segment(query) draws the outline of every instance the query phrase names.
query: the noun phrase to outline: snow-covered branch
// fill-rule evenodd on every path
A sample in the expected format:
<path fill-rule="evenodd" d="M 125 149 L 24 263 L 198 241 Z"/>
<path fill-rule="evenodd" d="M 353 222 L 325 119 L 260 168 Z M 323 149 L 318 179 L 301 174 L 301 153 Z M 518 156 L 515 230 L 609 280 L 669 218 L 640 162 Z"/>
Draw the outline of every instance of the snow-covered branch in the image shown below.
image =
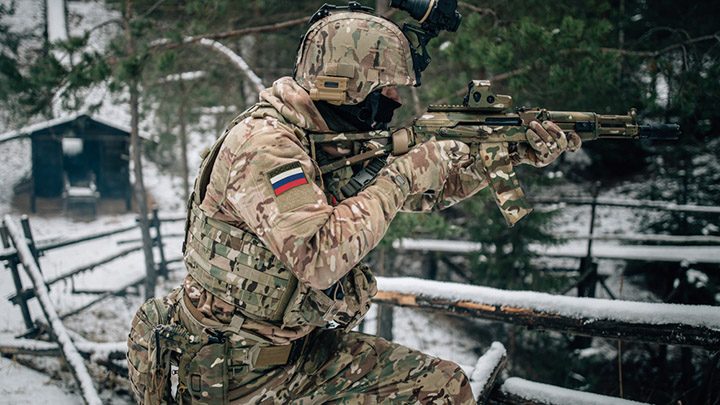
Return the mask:
<path fill-rule="evenodd" d="M 265 89 L 261 79 L 255 74 L 242 57 L 221 43 L 213 39 L 202 37 L 188 37 L 184 39 L 183 44 L 198 44 L 209 47 L 225 56 L 243 72 L 258 93 Z M 165 46 L 170 48 L 174 46 L 169 40 L 164 39 L 154 41 L 151 45 L 157 47 Z"/>

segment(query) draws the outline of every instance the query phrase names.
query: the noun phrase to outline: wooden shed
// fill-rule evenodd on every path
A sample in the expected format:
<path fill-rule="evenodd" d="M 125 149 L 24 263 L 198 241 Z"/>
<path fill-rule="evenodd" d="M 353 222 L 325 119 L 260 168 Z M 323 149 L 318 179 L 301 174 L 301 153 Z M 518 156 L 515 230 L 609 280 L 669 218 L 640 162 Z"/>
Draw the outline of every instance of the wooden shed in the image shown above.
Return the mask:
<path fill-rule="evenodd" d="M 31 140 L 32 162 L 32 170 L 30 192 L 30 210 L 35 213 L 36 198 L 62 198 L 65 209 L 72 203 L 91 203 L 94 210 L 98 199 L 120 199 L 125 201 L 126 210 L 130 210 L 132 197 L 129 173 L 129 154 L 130 130 L 101 118 L 82 113 L 73 115 L 35 124 L 1 136 L 4 140 L 29 136 Z"/>

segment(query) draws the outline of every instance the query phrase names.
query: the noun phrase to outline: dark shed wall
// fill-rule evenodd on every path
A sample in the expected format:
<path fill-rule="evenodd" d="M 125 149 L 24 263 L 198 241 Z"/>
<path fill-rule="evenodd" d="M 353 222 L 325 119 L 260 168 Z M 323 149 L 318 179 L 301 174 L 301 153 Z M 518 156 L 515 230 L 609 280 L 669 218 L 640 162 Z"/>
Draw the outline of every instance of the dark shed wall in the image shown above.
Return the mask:
<path fill-rule="evenodd" d="M 34 194 L 39 197 L 57 197 L 62 193 L 63 187 L 63 156 L 61 139 L 50 136 L 40 136 L 32 138 L 32 168 L 34 187 Z"/>
<path fill-rule="evenodd" d="M 73 181 L 86 177 L 91 170 L 94 174 L 97 187 L 101 197 L 114 198 L 130 198 L 129 165 L 129 133 L 93 120 L 87 116 L 82 116 L 73 121 L 38 131 L 32 134 L 32 147 L 34 190 L 37 197 L 59 197 L 63 190 L 63 172 L 67 171 L 69 178 Z M 63 156 L 62 141 L 63 136 L 75 137 L 83 140 L 83 149 L 82 154 L 72 157 Z"/>

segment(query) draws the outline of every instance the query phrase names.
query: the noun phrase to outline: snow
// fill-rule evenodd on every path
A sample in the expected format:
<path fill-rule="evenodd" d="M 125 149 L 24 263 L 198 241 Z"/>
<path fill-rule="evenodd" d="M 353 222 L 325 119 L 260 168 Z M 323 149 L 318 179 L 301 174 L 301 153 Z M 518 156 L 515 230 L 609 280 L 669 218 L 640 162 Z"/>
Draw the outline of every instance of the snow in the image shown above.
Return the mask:
<path fill-rule="evenodd" d="M 227 57 L 243 72 L 253 85 L 258 93 L 265 89 L 261 79 L 252 71 L 243 58 L 230 49 L 219 42 L 205 38 L 204 38 L 199 41 L 200 44 L 211 47 Z"/>
<path fill-rule="evenodd" d="M 562 405 L 641 405 L 642 403 L 614 397 L 610 397 L 591 393 L 587 393 L 534 382 L 515 377 L 506 379 L 500 389 L 506 393 L 516 395 L 522 398 L 528 399 L 545 404 Z"/>
<path fill-rule="evenodd" d="M 207 73 L 204 71 L 193 71 L 191 72 L 185 72 L 178 74 L 174 74 L 166 76 L 159 81 L 162 83 L 167 82 L 188 81 L 198 79 L 204 77 Z"/>
<path fill-rule="evenodd" d="M 402 238 L 393 242 L 393 248 L 397 249 L 406 250 L 431 251 L 453 253 L 467 253 L 481 250 L 482 244 L 475 242 L 428 239 L 418 239 Z"/>
<path fill-rule="evenodd" d="M 98 197 L 98 193 L 93 188 L 87 187 L 77 187 L 71 186 L 66 189 L 67 196 L 72 197 Z"/>
<path fill-rule="evenodd" d="M 74 375 L 83 393 L 83 397 L 87 405 L 98 405 L 102 403 L 99 397 L 82 358 L 73 344 L 64 325 L 59 318 L 54 306 L 48 295 L 43 276 L 35 262 L 28 246 L 24 243 L 20 243 L 15 246 L 25 265 L 26 270 L 32 279 L 35 290 L 36 296 L 42 304 L 43 311 L 52 329 L 57 343 L 61 346 L 64 358 L 74 370 Z M 13 218 L 7 215 L 4 220 L 14 241 L 25 240 L 18 226 Z"/>
<path fill-rule="evenodd" d="M 563 296 L 527 291 L 510 291 L 478 286 L 403 277 L 393 278 L 377 277 L 379 291 L 420 295 L 425 297 L 453 302 L 463 301 L 486 305 L 529 309 L 535 311 L 588 320 L 614 320 L 624 322 L 643 324 L 677 324 L 706 327 L 711 329 L 720 330 L 720 307 L 696 305 L 664 304 Z"/>
<path fill-rule="evenodd" d="M 493 342 L 489 350 L 482 355 L 477 361 L 470 378 L 471 389 L 476 399 L 479 397 L 492 376 L 499 363 L 507 356 L 507 352 L 504 346 L 499 342 Z"/>
<path fill-rule="evenodd" d="M 0 144 L 0 161 L 2 161 L 2 181 L 0 181 L 0 215 L 11 211 L 10 207 L 14 193 L 14 186 L 29 175 L 31 170 L 31 144 L 29 139 L 19 139 L 6 143 Z"/>
<path fill-rule="evenodd" d="M 68 38 L 65 4 L 65 0 L 47 0 L 46 4 L 47 6 L 47 22 L 48 40 L 52 42 L 67 40 Z"/>
<path fill-rule="evenodd" d="M 37 405 L 74 405 L 82 403 L 82 399 L 78 394 L 73 395 L 68 393 L 57 385 L 48 375 L 38 372 L 22 366 L 11 360 L 0 356 L 0 403 L 5 404 L 26 404 L 31 403 Z"/>
<path fill-rule="evenodd" d="M 606 197 L 596 199 L 598 206 L 636 208 L 657 209 L 667 211 L 679 211 L 699 213 L 720 213 L 720 207 L 714 206 L 706 206 L 694 204 L 679 204 L 661 201 L 610 198 Z M 594 199 L 590 197 L 536 197 L 532 199 L 533 203 L 575 204 L 590 205 Z"/>

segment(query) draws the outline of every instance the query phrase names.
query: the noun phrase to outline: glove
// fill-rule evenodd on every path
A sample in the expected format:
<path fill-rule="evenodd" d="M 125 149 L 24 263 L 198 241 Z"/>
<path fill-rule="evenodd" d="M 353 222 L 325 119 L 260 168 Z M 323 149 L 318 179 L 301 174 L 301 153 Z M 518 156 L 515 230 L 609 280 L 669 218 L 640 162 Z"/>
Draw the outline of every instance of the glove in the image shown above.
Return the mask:
<path fill-rule="evenodd" d="M 406 186 L 400 183 L 406 182 L 409 189 L 409 194 L 420 194 L 431 190 L 438 191 L 442 190 L 456 162 L 467 158 L 469 154 L 469 149 L 467 145 L 453 140 L 445 141 L 431 141 L 418 145 L 405 154 L 395 158 L 384 170 L 384 175 L 389 175 L 395 183 L 401 186 Z M 401 176 L 400 180 L 397 175 Z"/>
<path fill-rule="evenodd" d="M 532 121 L 526 133 L 527 142 L 522 142 L 510 145 L 509 152 L 513 165 L 517 165 L 525 163 L 537 167 L 543 167 L 551 163 L 566 150 L 573 152 L 577 151 L 581 146 L 582 140 L 574 131 L 567 134 L 559 127 L 551 121 L 543 121 L 541 125 L 538 121 Z"/>

